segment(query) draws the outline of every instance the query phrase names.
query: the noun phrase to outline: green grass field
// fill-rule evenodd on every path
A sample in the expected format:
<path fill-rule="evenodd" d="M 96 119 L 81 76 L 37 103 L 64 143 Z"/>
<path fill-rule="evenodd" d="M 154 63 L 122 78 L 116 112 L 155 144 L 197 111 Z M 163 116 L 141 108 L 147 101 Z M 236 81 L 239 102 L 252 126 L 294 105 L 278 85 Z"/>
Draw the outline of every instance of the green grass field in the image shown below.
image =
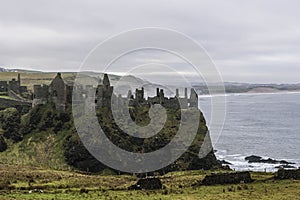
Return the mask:
<path fill-rule="evenodd" d="M 300 180 L 273 180 L 273 173 L 263 173 L 253 172 L 251 175 L 255 182 L 248 184 L 225 185 L 207 186 L 201 186 L 193 187 L 192 185 L 198 181 L 203 179 L 205 175 L 211 173 L 210 171 L 197 171 L 175 172 L 169 173 L 161 177 L 162 182 L 165 188 L 161 190 L 145 191 L 136 191 L 126 190 L 139 179 L 134 176 L 124 175 L 107 175 L 103 174 L 95 175 L 87 175 L 72 171 L 64 171 L 48 170 L 31 167 L 1 164 L 0 167 L 1 180 L 0 189 L 0 199 L 208 199 L 214 200 L 217 199 L 276 199 L 281 200 L 285 199 L 290 200 L 300 199 Z"/>

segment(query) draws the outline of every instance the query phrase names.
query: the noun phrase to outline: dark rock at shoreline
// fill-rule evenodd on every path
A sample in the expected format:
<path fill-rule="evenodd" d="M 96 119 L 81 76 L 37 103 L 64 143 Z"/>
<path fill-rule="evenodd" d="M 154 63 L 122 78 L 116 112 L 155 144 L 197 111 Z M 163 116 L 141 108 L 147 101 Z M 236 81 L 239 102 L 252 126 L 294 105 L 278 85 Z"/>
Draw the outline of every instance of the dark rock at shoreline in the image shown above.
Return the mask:
<path fill-rule="evenodd" d="M 220 168 L 223 170 L 228 170 L 228 171 L 232 170 L 229 165 L 224 165 Z"/>
<path fill-rule="evenodd" d="M 275 168 L 279 169 L 282 168 L 286 169 L 290 169 L 297 168 L 291 165 L 286 164 L 284 165 L 276 166 Z"/>
<path fill-rule="evenodd" d="M 220 163 L 223 165 L 231 165 L 233 164 L 224 160 L 220 160 Z"/>
<path fill-rule="evenodd" d="M 253 181 L 251 177 L 250 172 L 235 172 L 233 173 L 220 173 L 208 175 L 201 181 L 201 185 L 213 185 L 222 184 L 220 185 L 229 184 L 234 184 L 245 183 L 249 183 Z"/>
<path fill-rule="evenodd" d="M 128 188 L 130 190 L 156 190 L 164 188 L 159 178 L 153 177 L 147 177 L 149 178 L 145 178 L 139 179 L 137 183 L 133 185 Z"/>
<path fill-rule="evenodd" d="M 251 156 L 245 157 L 245 161 L 246 159 L 249 163 L 252 162 L 259 162 L 262 158 L 263 157 L 252 155 Z"/>
<path fill-rule="evenodd" d="M 280 164 L 285 165 L 296 164 L 294 163 L 283 160 L 277 160 L 269 158 L 267 159 L 263 159 L 263 158 L 259 156 L 251 155 L 252 156 L 245 157 L 245 161 L 246 160 L 250 163 L 260 163 L 275 164 Z"/>
<path fill-rule="evenodd" d="M 300 180 L 300 168 L 299 168 L 295 170 L 286 170 L 282 168 L 280 168 L 276 174 L 275 177 L 275 179 L 283 180 L 284 179 L 293 179 Z"/>

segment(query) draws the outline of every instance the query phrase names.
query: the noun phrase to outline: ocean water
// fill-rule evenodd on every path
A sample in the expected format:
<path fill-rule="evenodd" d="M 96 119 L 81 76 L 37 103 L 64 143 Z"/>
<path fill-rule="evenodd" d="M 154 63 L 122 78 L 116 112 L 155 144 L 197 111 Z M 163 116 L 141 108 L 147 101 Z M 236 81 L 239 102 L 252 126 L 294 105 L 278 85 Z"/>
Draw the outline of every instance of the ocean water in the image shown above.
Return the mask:
<path fill-rule="evenodd" d="M 249 164 L 245 159 L 246 156 L 255 155 L 265 158 L 270 158 L 278 160 L 284 160 L 297 163 L 293 166 L 300 167 L 300 93 L 274 93 L 272 94 L 234 94 L 226 96 L 226 117 L 222 132 L 219 134 L 214 131 L 216 127 L 210 127 L 211 97 L 199 97 L 199 105 L 204 114 L 211 133 L 212 142 L 218 159 L 227 161 L 231 163 L 231 168 L 236 170 L 269 171 L 276 171 L 276 165 L 270 164 L 253 163 Z M 216 126 L 222 126 L 222 123 Z"/>

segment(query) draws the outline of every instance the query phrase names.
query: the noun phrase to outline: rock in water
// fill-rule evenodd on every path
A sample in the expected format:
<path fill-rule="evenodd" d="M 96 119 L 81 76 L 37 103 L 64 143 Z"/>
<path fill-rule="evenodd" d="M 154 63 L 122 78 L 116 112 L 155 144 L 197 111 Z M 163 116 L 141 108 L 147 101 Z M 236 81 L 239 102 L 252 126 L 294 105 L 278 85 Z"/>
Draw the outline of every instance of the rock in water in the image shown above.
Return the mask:
<path fill-rule="evenodd" d="M 291 165 L 285 164 L 286 165 L 281 165 L 274 167 L 278 169 L 284 168 L 282 169 L 293 169 L 297 168 Z"/>
<path fill-rule="evenodd" d="M 285 165 L 292 164 L 296 164 L 294 163 L 283 160 L 277 160 L 269 158 L 267 159 L 263 159 L 262 157 L 253 155 L 251 156 L 249 156 L 244 159 L 246 160 L 250 163 L 261 163 L 276 164 L 281 164 Z"/>
<path fill-rule="evenodd" d="M 254 162 L 260 162 L 262 158 L 263 157 L 252 155 L 251 156 L 245 157 L 245 161 L 246 159 L 249 163 Z"/>

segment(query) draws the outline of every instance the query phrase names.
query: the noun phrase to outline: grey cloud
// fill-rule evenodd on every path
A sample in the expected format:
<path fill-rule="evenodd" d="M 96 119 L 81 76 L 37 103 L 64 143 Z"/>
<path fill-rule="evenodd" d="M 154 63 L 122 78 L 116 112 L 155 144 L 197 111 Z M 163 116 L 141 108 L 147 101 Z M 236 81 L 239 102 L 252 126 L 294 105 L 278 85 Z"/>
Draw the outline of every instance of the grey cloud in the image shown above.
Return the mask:
<path fill-rule="evenodd" d="M 300 82 L 296 74 L 300 74 L 300 14 L 298 10 L 300 2 L 295 0 L 279 1 L 281 0 L 249 1 L 230 0 L 226 1 L 207 0 L 203 1 L 193 0 L 184 1 L 166 0 L 142 1 L 124 1 L 120 0 L 106 1 L 91 0 L 57 1 L 30 0 L 24 1 L 11 0 L 2 2 L 0 9 L 0 65 L 14 67 L 56 71 L 63 69 L 67 71 L 78 69 L 80 64 L 89 51 L 100 42 L 117 33 L 135 28 L 152 26 L 170 28 L 186 34 L 204 46 L 217 65 L 225 81 L 266 82 Z M 143 58 L 145 63 L 152 59 L 157 59 L 164 63 L 168 62 L 176 69 L 184 68 L 183 64 L 165 56 L 157 57 L 154 53 L 149 59 Z M 128 59 L 123 65 L 132 63 Z M 117 67 L 114 71 L 118 71 Z"/>

